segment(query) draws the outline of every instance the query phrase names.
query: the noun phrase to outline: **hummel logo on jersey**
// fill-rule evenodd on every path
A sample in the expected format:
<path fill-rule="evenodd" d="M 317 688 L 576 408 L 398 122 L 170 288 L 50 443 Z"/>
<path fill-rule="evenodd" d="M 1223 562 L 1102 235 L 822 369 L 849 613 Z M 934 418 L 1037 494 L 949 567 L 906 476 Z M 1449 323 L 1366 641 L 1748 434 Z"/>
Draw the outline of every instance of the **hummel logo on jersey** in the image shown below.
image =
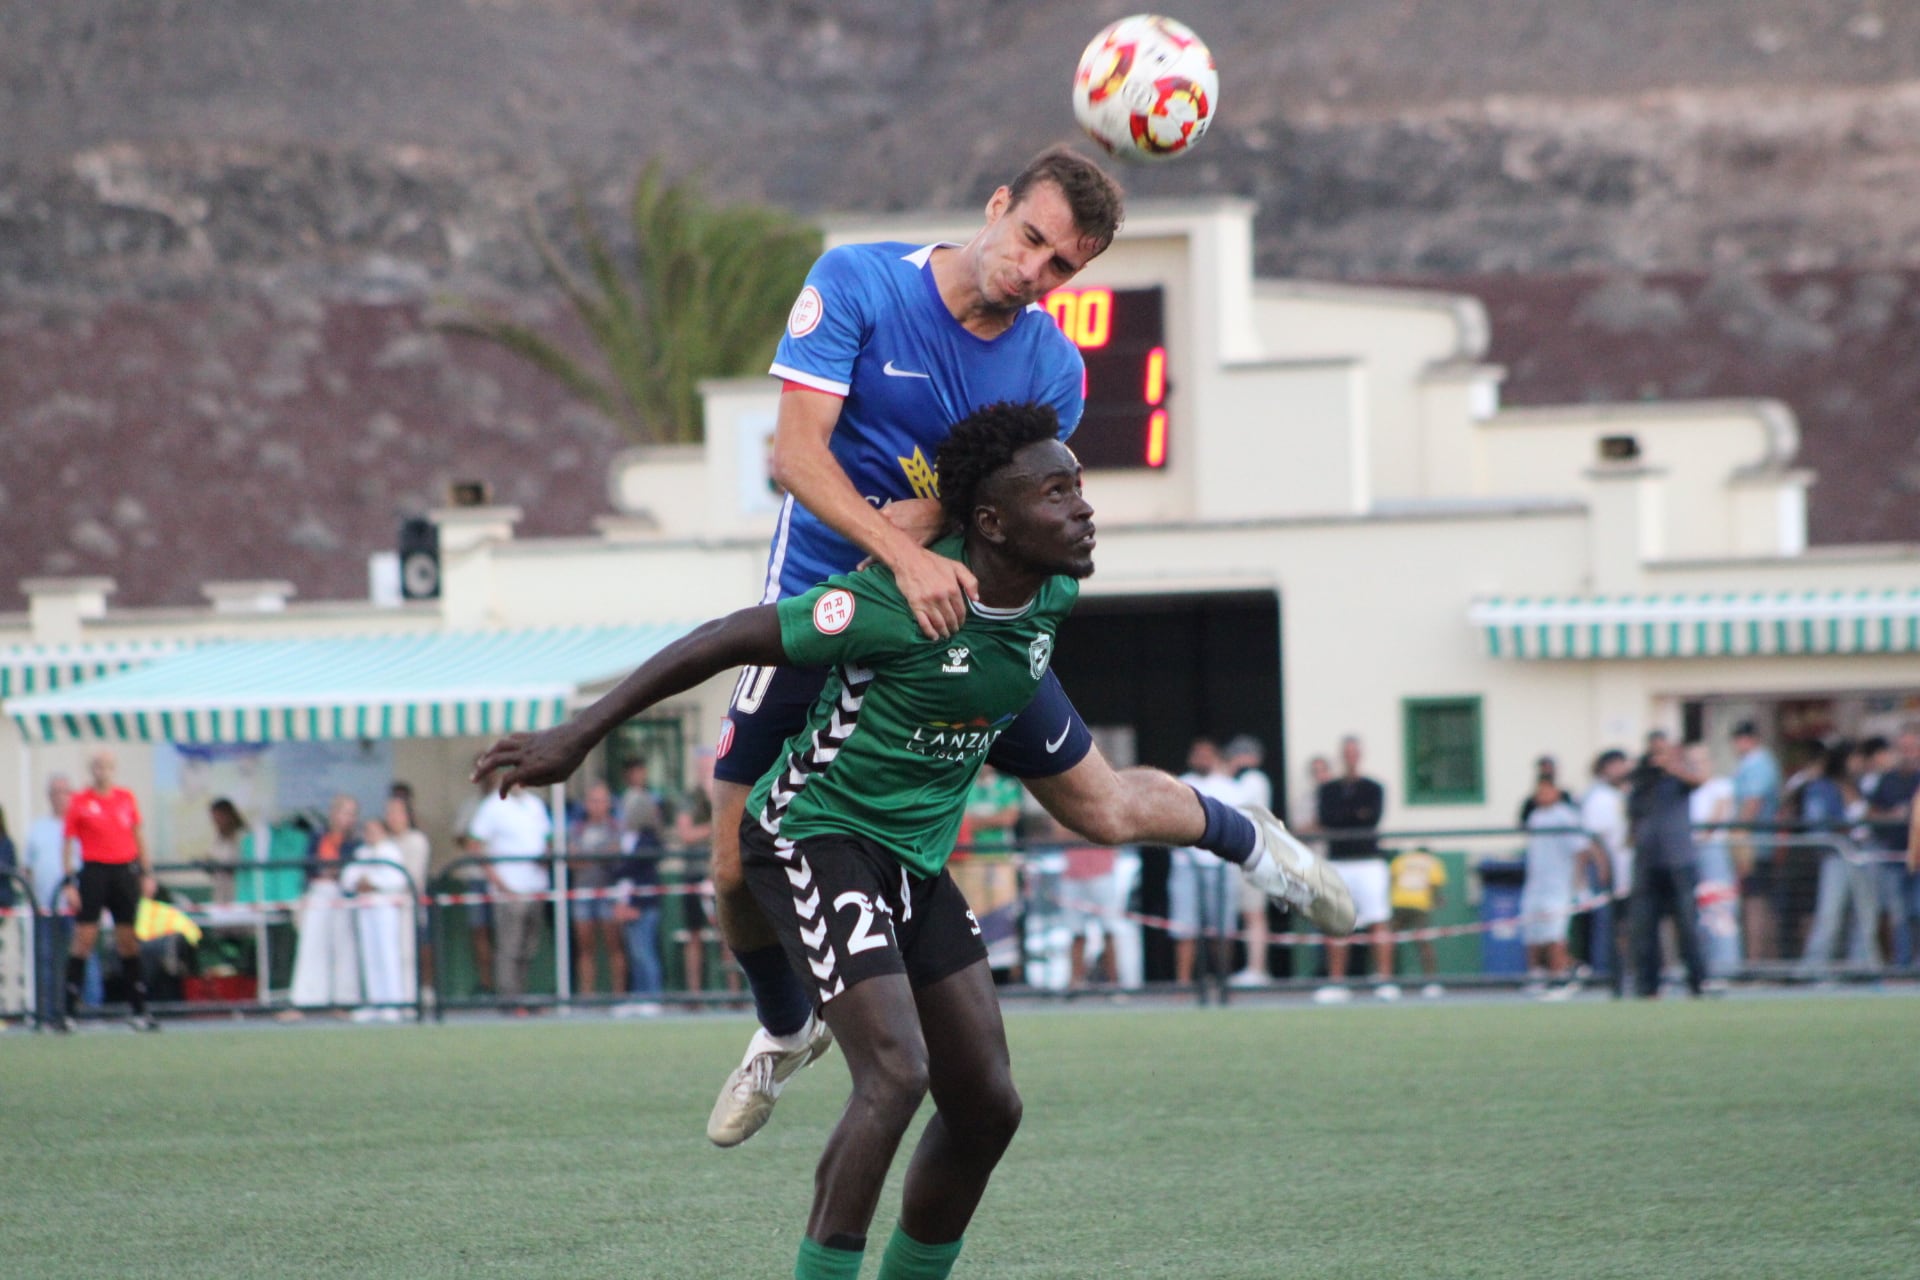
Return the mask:
<path fill-rule="evenodd" d="M 883 373 L 887 376 L 901 378 L 909 378 L 930 379 L 930 373 L 904 370 L 896 367 L 890 359 L 883 366 Z"/>
<path fill-rule="evenodd" d="M 970 649 L 966 647 L 955 647 L 947 649 L 947 660 L 942 666 L 942 672 L 950 674 L 964 674 L 969 673 L 970 669 L 969 663 Z"/>

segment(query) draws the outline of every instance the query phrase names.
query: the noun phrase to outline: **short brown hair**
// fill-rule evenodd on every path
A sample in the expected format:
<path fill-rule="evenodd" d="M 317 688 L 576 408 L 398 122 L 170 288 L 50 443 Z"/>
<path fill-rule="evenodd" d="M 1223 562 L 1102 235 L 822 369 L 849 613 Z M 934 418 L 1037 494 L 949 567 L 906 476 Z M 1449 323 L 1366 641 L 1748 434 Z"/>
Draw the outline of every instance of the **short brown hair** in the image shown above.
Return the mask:
<path fill-rule="evenodd" d="M 1083 236 L 1096 242 L 1102 252 L 1110 245 L 1124 218 L 1123 192 L 1115 181 L 1088 158 L 1064 146 L 1055 146 L 1031 159 L 1008 186 L 1012 204 L 1017 206 L 1035 184 L 1044 181 L 1053 183 L 1065 198 L 1077 228 Z"/>

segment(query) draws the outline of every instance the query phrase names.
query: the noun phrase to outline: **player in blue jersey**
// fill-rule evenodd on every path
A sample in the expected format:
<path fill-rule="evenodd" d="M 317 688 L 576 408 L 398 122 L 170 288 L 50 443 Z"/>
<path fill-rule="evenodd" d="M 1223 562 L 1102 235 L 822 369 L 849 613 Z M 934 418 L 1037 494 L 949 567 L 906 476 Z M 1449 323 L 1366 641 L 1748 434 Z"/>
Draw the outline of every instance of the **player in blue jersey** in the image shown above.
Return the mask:
<path fill-rule="evenodd" d="M 782 379 L 772 471 L 788 493 L 772 544 L 763 604 L 805 591 L 869 558 L 889 569 L 924 635 L 940 639 L 960 628 L 978 585 L 965 565 L 925 549 L 941 521 L 932 461 L 951 425 L 990 402 L 1034 402 L 1054 410 L 1063 440 L 1073 432 L 1083 410 L 1083 366 L 1078 352 L 1038 303 L 1108 247 L 1122 219 L 1122 193 L 1096 165 L 1067 149 L 1043 152 L 987 201 L 984 224 L 965 245 L 860 244 L 834 248 L 817 261 L 792 311 L 771 372 Z M 743 671 L 717 745 L 712 872 L 720 929 L 749 980 L 761 1026 L 723 1088 L 709 1119 L 708 1136 L 722 1147 L 742 1142 L 766 1122 L 785 1079 L 825 1051 L 831 1040 L 742 877 L 738 833 L 747 796 L 820 692 L 825 671 L 790 667 L 750 667 Z M 1123 844 L 1132 830 L 1184 819 L 1191 799 L 1123 787 L 1050 671 L 1030 707 L 997 741 L 991 763 L 1021 780 L 1064 825 L 1095 841 Z"/>
<path fill-rule="evenodd" d="M 937 454 L 945 510 L 957 535 L 935 543 L 932 554 L 969 568 L 979 592 L 949 640 L 928 639 L 887 569 L 836 575 L 807 592 L 707 623 L 661 651 L 601 699 L 553 730 L 504 738 L 479 757 L 475 772 L 505 789 L 565 779 L 623 721 L 739 662 L 832 665 L 831 684 L 761 778 L 738 830 L 753 894 L 791 966 L 844 1046 L 853 1088 L 816 1171 L 813 1204 L 794 1273 L 801 1280 L 849 1280 L 859 1274 L 875 1209 L 899 1144 L 926 1097 L 935 1104 L 903 1179 L 901 1214 L 880 1266 L 879 1280 L 940 1280 L 950 1274 L 973 1214 L 1022 1117 L 1003 1023 L 979 927 L 946 867 L 975 775 L 998 737 L 1043 686 L 1058 628 L 1094 565 L 1094 513 L 1048 405 L 992 404 L 957 424 Z M 1354 911 L 1343 880 L 1262 809 L 1235 810 L 1153 768 L 1135 768 L 1115 776 L 1167 818 L 1123 833 L 1132 841 L 1209 846 L 1243 866 L 1249 882 L 1300 907 L 1325 930 L 1350 930 Z"/>

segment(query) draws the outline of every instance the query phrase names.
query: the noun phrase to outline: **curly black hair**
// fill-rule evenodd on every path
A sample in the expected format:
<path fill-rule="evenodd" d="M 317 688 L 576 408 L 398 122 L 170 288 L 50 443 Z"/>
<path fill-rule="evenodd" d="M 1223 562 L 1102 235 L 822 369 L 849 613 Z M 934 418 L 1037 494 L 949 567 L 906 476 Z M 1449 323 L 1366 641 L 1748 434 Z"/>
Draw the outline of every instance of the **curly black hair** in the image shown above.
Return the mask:
<path fill-rule="evenodd" d="M 1009 464 L 1017 452 L 1031 444 L 1056 438 L 1060 432 L 1057 414 L 1050 406 L 1038 403 L 1001 402 L 982 407 L 955 425 L 937 452 L 936 466 L 940 499 L 950 525 L 966 530 L 982 489 L 991 476 Z"/>

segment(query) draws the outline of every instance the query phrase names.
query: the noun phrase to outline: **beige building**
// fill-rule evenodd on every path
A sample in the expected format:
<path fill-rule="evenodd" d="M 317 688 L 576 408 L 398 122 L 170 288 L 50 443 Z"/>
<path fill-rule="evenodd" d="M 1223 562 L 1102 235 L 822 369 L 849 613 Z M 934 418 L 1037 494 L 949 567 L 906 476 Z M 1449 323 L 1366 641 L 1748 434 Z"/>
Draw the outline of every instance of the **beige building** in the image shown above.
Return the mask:
<path fill-rule="evenodd" d="M 1098 572 L 1055 662 L 1077 703 L 1117 752 L 1177 766 L 1192 733 L 1258 732 L 1276 778 L 1356 732 L 1389 796 L 1388 825 L 1405 828 L 1509 823 L 1538 753 L 1555 753 L 1575 778 L 1593 753 L 1657 726 L 1723 738 L 1732 717 L 1758 715 L 1780 738 L 1891 727 L 1920 699 L 1920 558 L 1913 547 L 1808 548 L 1793 416 L 1770 400 L 1502 410 L 1483 308 L 1462 295 L 1256 280 L 1248 203 L 1138 204 L 1117 243 L 1049 307 L 1088 354 L 1090 415 L 1077 439 L 1101 530 Z M 421 785 L 428 823 L 450 824 L 464 794 L 463 763 L 492 731 L 546 722 L 687 625 L 757 599 L 778 501 L 765 471 L 778 387 L 760 377 L 709 385 L 705 445 L 632 451 L 609 479 L 614 509 L 593 539 L 517 540 L 512 508 L 470 507 L 439 511 L 441 594 L 436 602 L 292 603 L 278 583 L 208 584 L 205 610 L 114 610 L 102 579 L 27 582 L 28 616 L 0 618 L 1 778 L 15 777 L 25 802 L 53 767 L 77 772 L 88 741 L 391 739 L 392 769 Z M 731 685 L 722 678 L 661 709 L 646 749 L 680 755 L 714 739 Z M 972 214 L 833 226 L 831 241 L 959 239 L 970 232 Z M 136 785 L 159 777 L 143 744 L 121 751 Z M 410 643 L 414 684 L 382 641 Z M 492 637 L 493 665 L 474 657 L 475 637 Z"/>

